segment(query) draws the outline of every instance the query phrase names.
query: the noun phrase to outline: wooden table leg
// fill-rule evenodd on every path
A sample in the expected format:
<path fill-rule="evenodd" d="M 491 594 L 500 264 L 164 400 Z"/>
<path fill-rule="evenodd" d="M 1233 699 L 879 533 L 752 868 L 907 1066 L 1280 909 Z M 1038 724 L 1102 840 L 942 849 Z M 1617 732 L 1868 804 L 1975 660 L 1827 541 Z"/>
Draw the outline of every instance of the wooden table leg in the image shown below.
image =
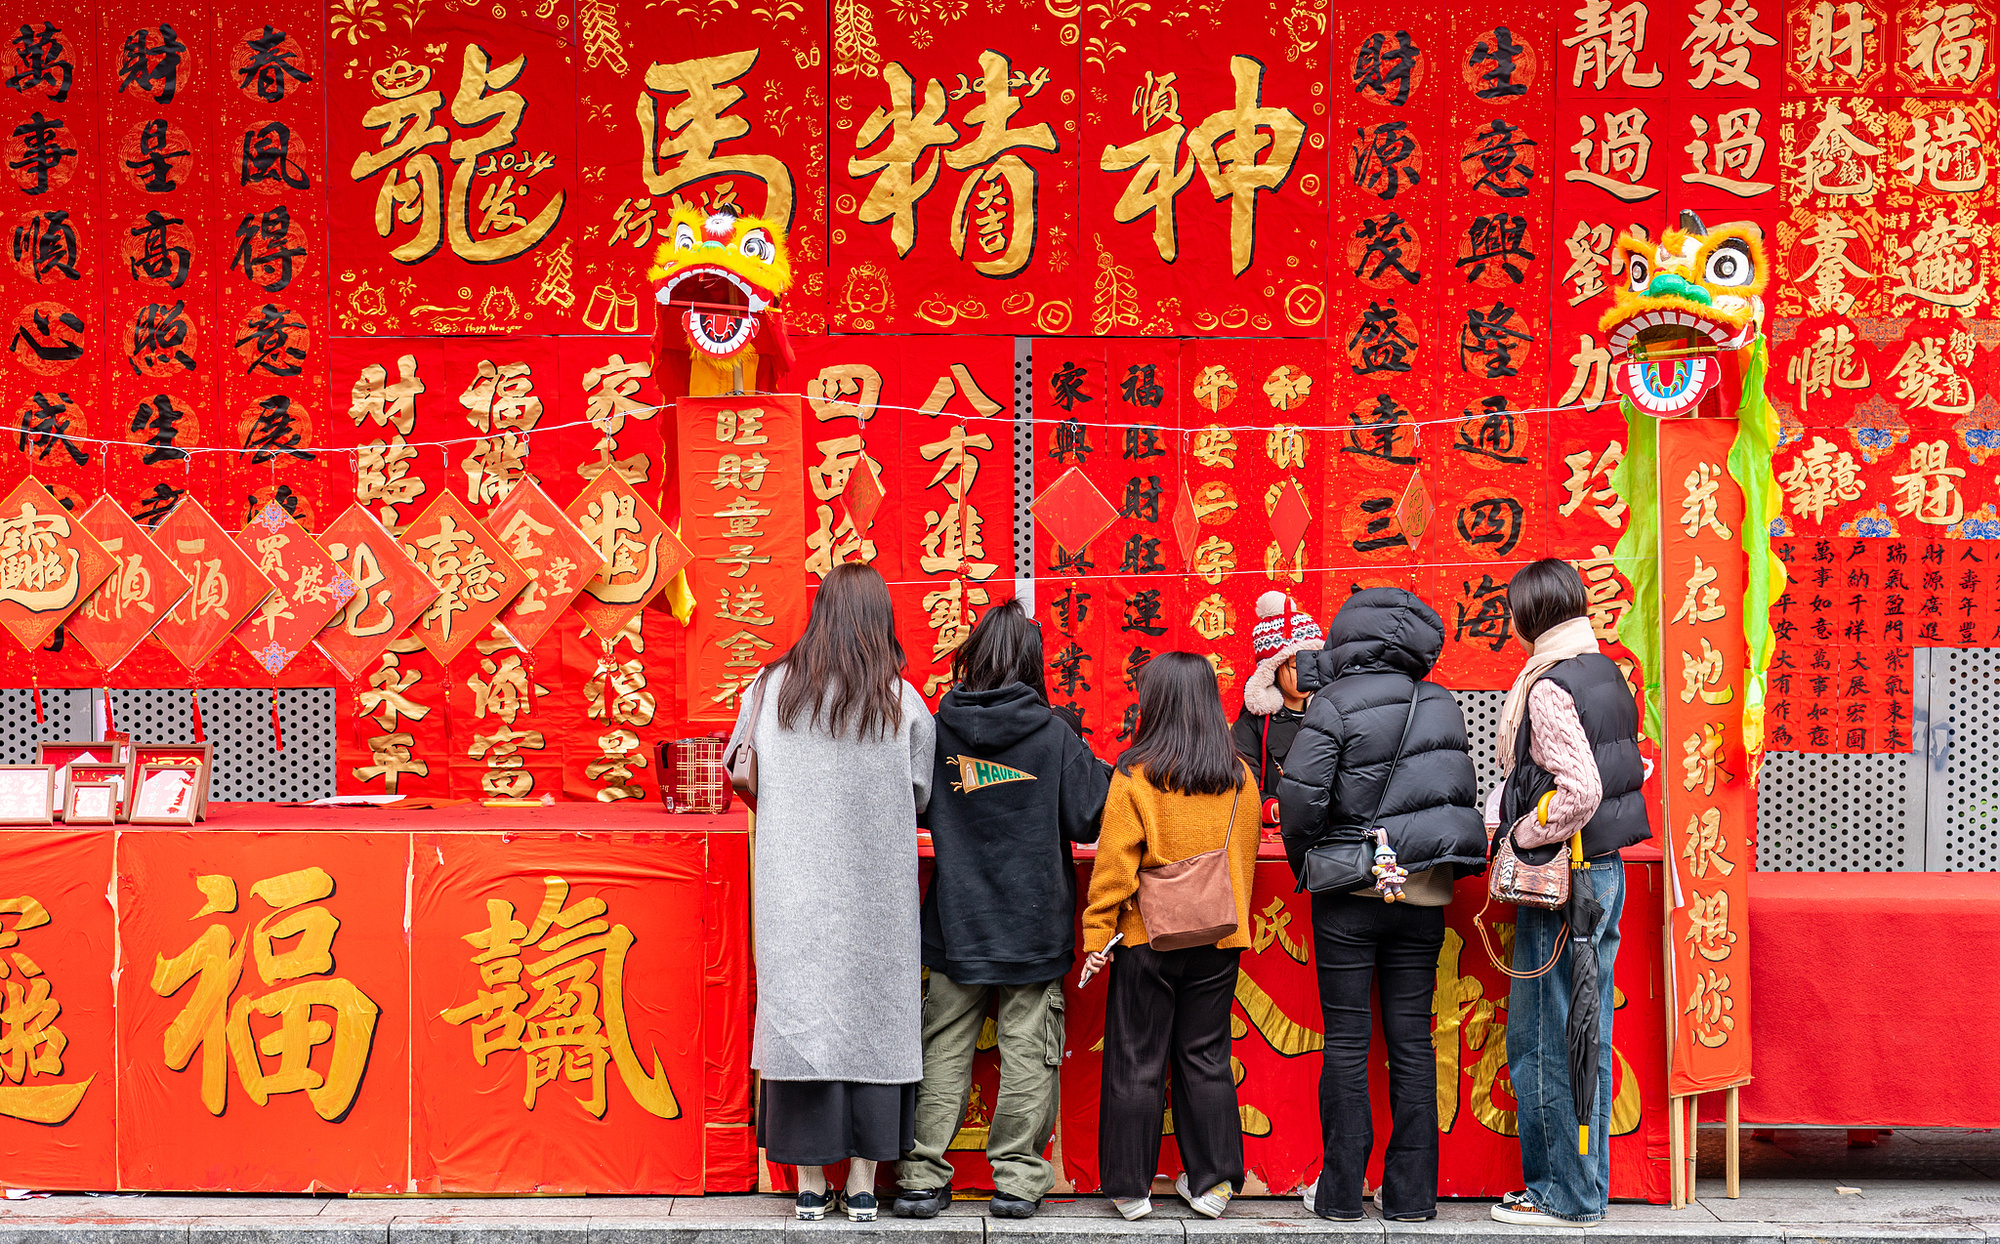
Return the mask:
<path fill-rule="evenodd" d="M 1670 1178 L 1670 1207 L 1677 1210 L 1687 1206 L 1687 1192 L 1684 1183 L 1686 1170 L 1683 1160 L 1683 1135 L 1680 1122 L 1684 1098 L 1669 1096 L 1667 1103 L 1669 1138 Z"/>
<path fill-rule="evenodd" d="M 1739 1087 L 1732 1087 L 1726 1091 L 1725 1122 L 1726 1163 L 1725 1168 L 1725 1196 L 1729 1199 L 1738 1199 L 1740 1195 L 1740 1114 Z"/>

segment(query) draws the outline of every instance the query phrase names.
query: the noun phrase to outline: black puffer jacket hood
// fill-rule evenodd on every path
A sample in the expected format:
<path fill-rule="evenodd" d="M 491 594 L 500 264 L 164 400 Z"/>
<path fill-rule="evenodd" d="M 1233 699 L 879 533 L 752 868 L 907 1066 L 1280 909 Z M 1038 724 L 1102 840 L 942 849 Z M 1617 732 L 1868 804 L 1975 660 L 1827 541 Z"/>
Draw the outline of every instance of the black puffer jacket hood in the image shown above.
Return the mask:
<path fill-rule="evenodd" d="M 1319 655 L 1324 683 L 1311 700 L 1279 784 L 1282 831 L 1295 873 L 1301 870 L 1304 853 L 1338 826 L 1385 826 L 1402 866 L 1412 871 L 1451 865 L 1461 877 L 1484 871 L 1487 843 L 1463 715 L 1450 691 L 1425 680 L 1441 653 L 1444 631 L 1439 615 L 1412 592 L 1375 587 L 1350 596 L 1331 623 L 1326 649 Z M 1390 774 L 1400 740 L 1403 754 Z"/>

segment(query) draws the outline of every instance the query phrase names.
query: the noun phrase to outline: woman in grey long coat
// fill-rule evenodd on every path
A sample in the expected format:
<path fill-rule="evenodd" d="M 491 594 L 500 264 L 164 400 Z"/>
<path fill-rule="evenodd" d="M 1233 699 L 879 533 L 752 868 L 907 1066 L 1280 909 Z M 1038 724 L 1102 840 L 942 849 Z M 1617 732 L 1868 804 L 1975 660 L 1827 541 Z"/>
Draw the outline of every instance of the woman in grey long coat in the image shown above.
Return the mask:
<path fill-rule="evenodd" d="M 851 1159 L 845 1191 L 831 1201 L 858 1222 L 876 1218 L 875 1164 L 899 1158 L 913 1146 L 915 1090 L 922 1077 L 919 894 L 915 816 L 929 804 L 935 725 L 918 691 L 900 676 L 907 659 L 895 635 L 891 599 L 880 573 L 856 563 L 835 567 L 817 593 L 807 627 L 789 653 L 767 669 L 745 700 L 732 741 L 748 738 L 758 760 L 754 917 L 758 992 L 752 1064 L 762 1077 L 759 1133 L 769 1161 L 798 1167 L 797 1217 L 811 1222 L 825 1216 L 830 1204 L 823 1166 Z"/>

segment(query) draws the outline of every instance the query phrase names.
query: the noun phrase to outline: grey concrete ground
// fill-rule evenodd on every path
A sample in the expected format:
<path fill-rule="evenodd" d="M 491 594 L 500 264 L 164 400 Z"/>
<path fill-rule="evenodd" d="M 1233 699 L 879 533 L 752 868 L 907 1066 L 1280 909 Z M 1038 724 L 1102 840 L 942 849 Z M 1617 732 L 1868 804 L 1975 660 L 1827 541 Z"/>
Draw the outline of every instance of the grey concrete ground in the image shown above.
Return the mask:
<path fill-rule="evenodd" d="M 1081 1244 L 1103 1236 L 1136 1237 L 1133 1244 L 1232 1244 L 1281 1236 L 1306 1244 L 1349 1244 L 1354 1237 L 1441 1237 L 1453 1244 L 1516 1244 L 1520 1237 L 1551 1234 L 1493 1223 L 1484 1202 L 1446 1202 L 1437 1221 L 1423 1224 L 1331 1223 L 1310 1216 L 1296 1198 L 1239 1200 L 1219 1222 L 1195 1218 L 1173 1197 L 1162 1198 L 1150 1219 L 1126 1224 L 1098 1197 L 1051 1198 L 1038 1218 L 1024 1222 L 990 1220 L 983 1201 L 963 1201 L 933 1222 L 791 1222 L 787 1199 L 769 1196 L 683 1198 L 374 1199 L 160 1195 L 135 1197 L 55 1197 L 0 1203 L 0 1244 L 545 1244 Z M 1652 1205 L 1614 1205 L 1608 1222 L 1588 1232 L 1569 1230 L 1555 1234 L 1619 1244 L 1665 1239 L 1743 1244 L 1797 1240 L 1825 1244 L 1951 1244 L 2000 1236 L 2000 1132 L 1907 1132 L 1885 1138 L 1875 1149 L 1848 1149 L 1845 1132 L 1779 1133 L 1775 1144 L 1745 1140 L 1743 1196 L 1723 1199 L 1720 1179 L 1702 1179 L 1699 1202 L 1680 1212 Z M 1721 1172 L 1721 1136 L 1704 1132 L 1700 1147 L 1704 1175 Z"/>

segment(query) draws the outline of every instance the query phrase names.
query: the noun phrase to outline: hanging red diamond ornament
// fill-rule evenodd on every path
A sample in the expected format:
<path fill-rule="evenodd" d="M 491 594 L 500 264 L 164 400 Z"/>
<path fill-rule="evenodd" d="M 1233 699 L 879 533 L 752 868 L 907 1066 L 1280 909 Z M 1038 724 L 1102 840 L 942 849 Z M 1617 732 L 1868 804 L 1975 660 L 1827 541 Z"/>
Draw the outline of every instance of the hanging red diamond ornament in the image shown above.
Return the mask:
<path fill-rule="evenodd" d="M 853 528 L 857 535 L 864 533 L 871 527 L 875 516 L 886 499 L 887 492 L 874 465 L 864 450 L 855 462 L 841 495 Z"/>
<path fill-rule="evenodd" d="M 1310 511 L 1296 480 L 1288 478 L 1279 485 L 1279 494 L 1270 513 L 1271 528 L 1278 545 L 1281 560 L 1289 560 L 1301 553 L 1305 533 L 1310 521 Z"/>
<path fill-rule="evenodd" d="M 1078 467 L 1072 466 L 1035 500 L 1029 508 L 1061 549 L 1074 553 L 1082 551 L 1092 539 L 1104 532 L 1119 516 L 1119 512 Z"/>
<path fill-rule="evenodd" d="M 1396 518 L 1412 550 L 1416 549 L 1427 527 L 1433 512 L 1434 506 L 1420 470 L 1413 472 L 1395 511 Z"/>
<path fill-rule="evenodd" d="M 1172 529 L 1181 555 L 1183 570 L 1187 571 L 1191 568 L 1196 547 L 1199 527 L 1199 518 L 1191 489 L 1184 478 L 1180 484 L 1177 501 L 1171 517 Z"/>

